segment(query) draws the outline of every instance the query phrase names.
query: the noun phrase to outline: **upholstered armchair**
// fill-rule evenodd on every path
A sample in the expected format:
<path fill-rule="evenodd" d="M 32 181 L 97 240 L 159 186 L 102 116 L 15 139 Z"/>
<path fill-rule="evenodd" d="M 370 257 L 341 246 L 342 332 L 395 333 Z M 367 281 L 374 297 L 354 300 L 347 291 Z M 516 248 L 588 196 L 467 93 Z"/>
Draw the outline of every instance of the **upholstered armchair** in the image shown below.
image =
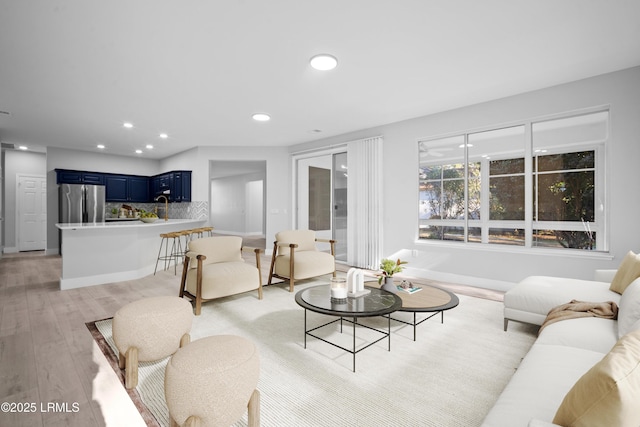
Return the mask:
<path fill-rule="evenodd" d="M 293 293 L 295 281 L 332 273 L 335 278 L 335 240 L 323 239 L 316 238 L 314 230 L 290 230 L 277 233 L 273 251 L 268 281 L 269 286 L 273 277 L 289 281 L 289 290 Z M 316 242 L 330 243 L 330 253 L 316 250 Z"/>
<path fill-rule="evenodd" d="M 260 254 L 262 250 L 257 248 L 242 247 L 242 238 L 237 236 L 219 236 L 196 239 L 190 242 L 184 261 L 180 292 L 180 297 L 186 296 L 195 302 L 195 315 L 200 315 L 202 302 L 226 296 L 237 294 L 258 289 L 258 298 L 262 300 L 262 280 L 260 270 Z M 242 256 L 242 251 L 255 252 L 256 265 L 245 262 Z"/>

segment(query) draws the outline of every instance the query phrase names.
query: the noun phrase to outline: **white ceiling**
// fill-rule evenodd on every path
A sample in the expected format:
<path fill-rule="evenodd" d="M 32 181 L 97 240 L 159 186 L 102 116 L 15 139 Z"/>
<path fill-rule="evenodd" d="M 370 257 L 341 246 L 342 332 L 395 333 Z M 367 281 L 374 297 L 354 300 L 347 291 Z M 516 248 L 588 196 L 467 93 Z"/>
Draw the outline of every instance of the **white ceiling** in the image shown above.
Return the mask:
<path fill-rule="evenodd" d="M 19 145 L 64 147 L 95 151 L 98 143 L 106 145 L 105 153 L 133 156 L 136 147 L 145 150 L 141 157 L 159 159 L 199 145 L 275 146 L 292 145 L 411 118 L 640 65 L 640 1 L 608 0 L 322 0 L 210 0 L 174 1 L 0 0 L 0 110 L 10 114 L 0 114 L 0 142 Z M 340 65 L 330 73 L 313 70 L 308 63 L 310 56 L 325 52 L 336 55 Z M 261 124 L 250 119 L 253 112 L 267 112 L 272 121 Z M 135 124 L 131 130 L 122 127 L 124 120 Z M 170 134 L 167 140 L 158 139 L 160 131 Z M 156 147 L 152 150 L 143 149 L 149 143 Z"/>

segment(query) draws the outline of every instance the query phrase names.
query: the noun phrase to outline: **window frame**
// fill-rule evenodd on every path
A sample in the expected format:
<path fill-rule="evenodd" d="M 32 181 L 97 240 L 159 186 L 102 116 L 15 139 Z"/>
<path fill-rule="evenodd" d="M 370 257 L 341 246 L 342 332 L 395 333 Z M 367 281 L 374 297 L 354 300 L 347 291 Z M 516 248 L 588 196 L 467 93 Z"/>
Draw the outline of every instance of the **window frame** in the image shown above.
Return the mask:
<path fill-rule="evenodd" d="M 508 154 L 481 160 L 481 208 L 480 219 L 470 219 L 468 210 L 469 182 L 468 170 L 470 159 L 467 147 L 461 161 L 464 165 L 464 193 L 465 201 L 464 218 L 452 220 L 442 219 L 421 219 L 419 206 L 417 212 L 416 243 L 428 245 L 451 245 L 502 251 L 529 250 L 539 253 L 546 251 L 558 251 L 581 254 L 595 253 L 606 254 L 610 248 L 608 232 L 608 210 L 606 170 L 607 162 L 606 156 L 611 137 L 611 110 L 609 106 L 601 106 L 583 110 L 529 119 L 507 124 L 503 124 L 425 138 L 417 139 L 418 154 L 422 152 L 421 145 L 453 138 L 463 138 L 466 145 L 471 134 L 524 125 L 524 210 L 524 220 L 489 220 L 490 211 L 489 198 L 490 161 L 521 157 L 517 155 L 510 158 Z M 595 233 L 595 249 L 559 248 L 535 245 L 535 237 L 533 233 L 537 230 L 559 230 L 582 231 L 586 229 L 584 223 L 577 221 L 539 221 L 534 218 L 534 203 L 538 200 L 534 193 L 534 181 L 538 174 L 534 172 L 534 162 L 537 155 L 534 151 L 533 128 L 534 124 L 561 119 L 567 119 L 596 113 L 607 113 L 605 136 L 584 142 L 568 143 L 554 147 L 539 155 L 546 155 L 590 151 L 594 151 L 594 223 L 588 223 L 589 230 Z M 489 230 L 501 228 L 523 228 L 525 236 L 523 245 L 499 244 L 489 243 Z M 464 227 L 464 240 L 429 239 L 420 237 L 422 228 L 430 226 L 447 227 Z M 417 200 L 420 206 L 420 183 L 425 180 L 419 177 L 423 163 L 418 155 Z M 468 239 L 470 228 L 479 228 L 481 232 L 481 242 Z"/>

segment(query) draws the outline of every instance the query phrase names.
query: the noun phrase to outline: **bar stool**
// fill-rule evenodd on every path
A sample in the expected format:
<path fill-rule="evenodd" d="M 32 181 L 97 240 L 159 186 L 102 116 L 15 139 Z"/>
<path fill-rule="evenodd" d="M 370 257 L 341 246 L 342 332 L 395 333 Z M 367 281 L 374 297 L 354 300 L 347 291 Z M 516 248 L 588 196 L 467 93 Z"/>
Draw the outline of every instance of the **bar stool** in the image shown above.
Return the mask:
<path fill-rule="evenodd" d="M 191 239 L 198 238 L 202 238 L 203 236 L 203 228 L 193 228 L 195 229 L 191 229 Z"/>
<path fill-rule="evenodd" d="M 176 261 L 183 260 L 185 255 L 188 251 L 188 246 L 191 236 L 191 230 L 183 230 L 175 232 L 178 240 L 178 244 L 174 251 L 174 256 L 176 257 Z"/>
<path fill-rule="evenodd" d="M 169 233 L 164 233 L 160 234 L 161 239 L 162 238 L 154 271 L 154 276 L 156 273 L 158 264 L 161 259 L 164 263 L 164 269 L 166 272 L 169 262 L 174 259 L 174 274 L 177 274 L 178 253 L 183 253 L 183 251 L 180 238 L 180 234 L 174 232 Z M 169 240 L 171 240 L 171 250 L 169 253 Z M 163 244 L 165 248 L 164 255 L 162 255 L 162 250 Z"/>

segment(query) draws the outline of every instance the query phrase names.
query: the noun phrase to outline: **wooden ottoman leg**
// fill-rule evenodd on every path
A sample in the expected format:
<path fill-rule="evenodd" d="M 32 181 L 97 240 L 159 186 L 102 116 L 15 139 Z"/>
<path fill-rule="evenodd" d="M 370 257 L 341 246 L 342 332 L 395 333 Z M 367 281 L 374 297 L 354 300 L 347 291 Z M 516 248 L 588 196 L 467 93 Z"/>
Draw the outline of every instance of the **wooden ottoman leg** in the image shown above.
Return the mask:
<path fill-rule="evenodd" d="M 128 389 L 132 389 L 136 387 L 138 382 L 138 349 L 135 347 L 131 347 L 126 351 L 125 358 L 126 358 L 125 365 L 125 387 Z"/>
<path fill-rule="evenodd" d="M 248 427 L 260 427 L 260 393 L 256 388 L 252 394 L 248 404 Z"/>
<path fill-rule="evenodd" d="M 190 343 L 190 334 L 186 333 L 181 338 L 179 347 L 181 348 L 185 346 Z"/>
<path fill-rule="evenodd" d="M 121 370 L 126 368 L 125 367 L 126 359 L 124 355 L 120 352 L 119 351 L 118 364 L 118 365 Z"/>

